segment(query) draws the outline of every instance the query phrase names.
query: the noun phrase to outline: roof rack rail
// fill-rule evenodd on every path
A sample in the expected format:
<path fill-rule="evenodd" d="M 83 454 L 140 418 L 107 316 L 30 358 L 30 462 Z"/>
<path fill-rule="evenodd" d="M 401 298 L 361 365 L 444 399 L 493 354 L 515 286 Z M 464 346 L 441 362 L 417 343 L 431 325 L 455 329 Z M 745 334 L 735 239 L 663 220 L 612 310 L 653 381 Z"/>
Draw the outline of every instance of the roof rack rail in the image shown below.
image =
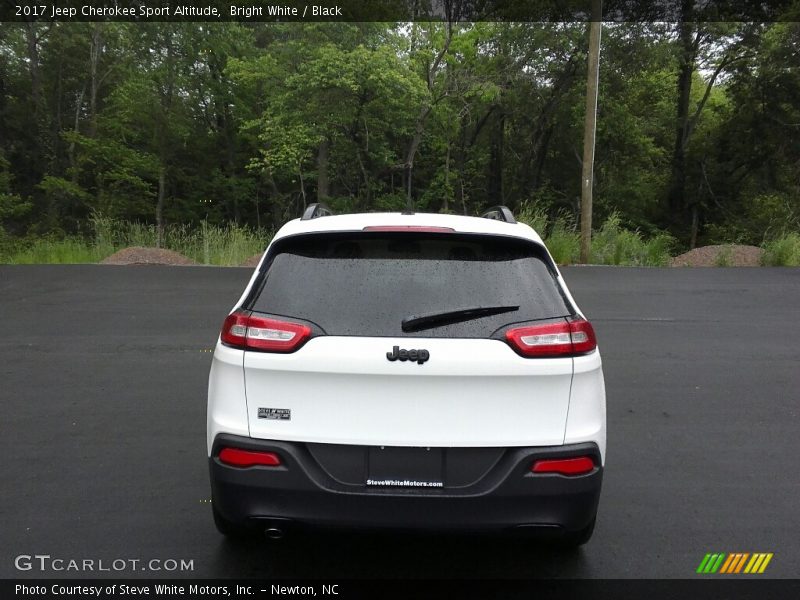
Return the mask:
<path fill-rule="evenodd" d="M 512 224 L 518 223 L 517 222 L 512 212 L 505 206 L 499 205 L 491 208 L 481 215 L 481 218 L 486 218 L 501 221 Z"/>
<path fill-rule="evenodd" d="M 307 207 L 300 220 L 308 220 L 324 216 L 331 216 L 334 214 L 330 208 L 324 203 L 312 203 Z"/>

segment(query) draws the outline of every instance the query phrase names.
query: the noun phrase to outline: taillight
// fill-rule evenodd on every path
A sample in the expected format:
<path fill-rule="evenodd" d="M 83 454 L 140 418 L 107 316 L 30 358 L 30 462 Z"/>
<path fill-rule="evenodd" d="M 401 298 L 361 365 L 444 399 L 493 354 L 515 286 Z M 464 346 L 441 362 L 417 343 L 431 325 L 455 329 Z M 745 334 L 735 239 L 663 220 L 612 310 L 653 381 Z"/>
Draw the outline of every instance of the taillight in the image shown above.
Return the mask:
<path fill-rule="evenodd" d="M 254 316 L 246 312 L 236 311 L 225 319 L 220 336 L 223 343 L 231 347 L 269 352 L 292 352 L 299 348 L 310 336 L 311 328 L 306 325 Z"/>
<path fill-rule="evenodd" d="M 456 231 L 452 228 L 448 227 L 426 226 L 404 225 L 393 225 L 389 226 L 367 226 L 362 229 L 364 231 L 397 232 L 420 232 L 449 233 Z"/>
<path fill-rule="evenodd" d="M 560 459 L 540 460 L 536 461 L 531 467 L 531 471 L 535 473 L 554 473 L 569 476 L 582 475 L 591 472 L 595 467 L 593 459 L 589 457 L 580 457 Z"/>
<path fill-rule="evenodd" d="M 510 329 L 505 334 L 506 340 L 517 352 L 526 357 L 564 357 L 585 354 L 594 350 L 597 346 L 595 334 L 593 328 L 589 322 L 583 319 L 572 320 Z"/>
<path fill-rule="evenodd" d="M 281 465 L 281 461 L 278 455 L 273 452 L 252 451 L 234 448 L 223 448 L 219 454 L 219 460 L 226 465 L 244 468 L 254 466 L 266 466 L 273 467 Z"/>

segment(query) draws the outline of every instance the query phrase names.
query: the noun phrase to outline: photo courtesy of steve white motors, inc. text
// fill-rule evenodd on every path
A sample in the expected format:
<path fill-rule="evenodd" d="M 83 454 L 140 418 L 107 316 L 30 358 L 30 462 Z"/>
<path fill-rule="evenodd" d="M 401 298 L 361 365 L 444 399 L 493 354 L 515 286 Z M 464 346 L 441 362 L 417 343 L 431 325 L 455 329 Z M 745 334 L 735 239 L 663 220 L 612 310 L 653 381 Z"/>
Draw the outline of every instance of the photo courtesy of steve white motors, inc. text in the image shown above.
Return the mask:
<path fill-rule="evenodd" d="M 212 17 L 238 17 L 247 19 L 257 17 L 342 17 L 341 7 L 337 6 L 304 5 L 300 7 L 281 5 L 230 5 L 225 15 L 217 6 L 188 5 L 166 6 L 148 6 L 140 5 L 135 7 L 94 5 L 88 4 L 77 6 L 63 6 L 41 4 L 15 5 L 15 17 L 37 17 L 55 19 L 67 19 L 80 17 L 97 18 L 129 18 Z"/>
<path fill-rule="evenodd" d="M 55 596 L 85 596 L 101 598 L 116 596 L 132 597 L 153 595 L 174 597 L 187 595 L 193 597 L 236 597 L 261 593 L 269 593 L 273 595 L 296 595 L 304 597 L 317 596 L 319 589 L 319 595 L 324 596 L 329 595 L 334 596 L 339 595 L 339 584 L 302 585 L 291 585 L 272 584 L 267 588 L 243 585 L 157 584 L 132 585 L 127 584 L 89 585 L 57 583 L 59 584 L 37 585 L 15 584 L 15 597 L 30 596 L 38 597 Z"/>

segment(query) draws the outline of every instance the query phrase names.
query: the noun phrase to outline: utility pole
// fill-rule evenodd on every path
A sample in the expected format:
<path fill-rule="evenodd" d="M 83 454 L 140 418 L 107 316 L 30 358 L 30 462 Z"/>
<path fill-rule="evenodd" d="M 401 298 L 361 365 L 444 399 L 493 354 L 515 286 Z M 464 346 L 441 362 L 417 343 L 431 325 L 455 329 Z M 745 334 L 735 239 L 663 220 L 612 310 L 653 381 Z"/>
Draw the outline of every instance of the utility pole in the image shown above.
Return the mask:
<path fill-rule="evenodd" d="M 580 256 L 581 263 L 588 263 L 590 259 L 592 218 L 592 203 L 593 171 L 596 125 L 599 71 L 600 46 L 602 22 L 602 0 L 592 0 L 591 18 L 589 30 L 588 71 L 587 77 L 584 140 L 581 183 Z"/>

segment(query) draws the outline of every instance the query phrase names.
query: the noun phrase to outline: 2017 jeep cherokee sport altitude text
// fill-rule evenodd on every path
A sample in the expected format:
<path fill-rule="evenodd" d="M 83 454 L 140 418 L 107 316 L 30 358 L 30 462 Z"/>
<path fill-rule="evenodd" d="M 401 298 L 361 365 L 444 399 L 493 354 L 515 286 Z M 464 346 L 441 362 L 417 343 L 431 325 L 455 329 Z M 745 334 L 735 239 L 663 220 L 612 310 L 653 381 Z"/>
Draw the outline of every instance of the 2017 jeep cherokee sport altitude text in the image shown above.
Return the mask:
<path fill-rule="evenodd" d="M 591 537 L 598 506 L 606 442 L 605 390 L 600 356 L 592 327 L 578 308 L 540 237 L 501 206 L 483 218 L 430 214 L 357 214 L 334 216 L 320 205 L 311 205 L 302 219 L 292 220 L 278 231 L 223 327 L 214 354 L 209 380 L 207 438 L 215 522 L 222 533 L 235 536 L 256 530 L 278 532 L 291 525 L 454 530 L 549 530 L 569 544 L 582 544 Z"/>

